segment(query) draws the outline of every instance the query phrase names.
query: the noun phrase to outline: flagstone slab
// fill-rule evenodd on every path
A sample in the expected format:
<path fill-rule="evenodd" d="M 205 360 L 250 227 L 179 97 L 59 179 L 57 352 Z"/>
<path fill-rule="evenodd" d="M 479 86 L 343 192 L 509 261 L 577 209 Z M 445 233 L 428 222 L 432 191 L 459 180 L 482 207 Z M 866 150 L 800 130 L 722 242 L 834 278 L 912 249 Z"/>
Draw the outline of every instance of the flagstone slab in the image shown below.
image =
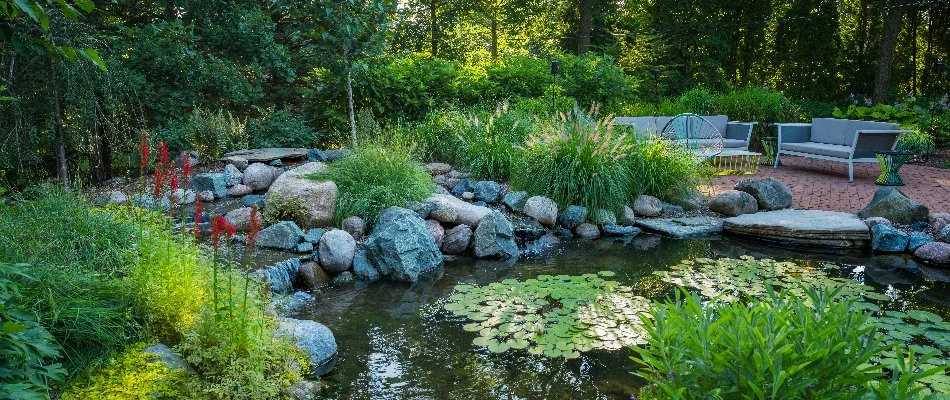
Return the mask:
<path fill-rule="evenodd" d="M 305 158 L 310 150 L 306 148 L 262 148 L 258 149 L 248 149 L 231 152 L 224 155 L 223 158 L 232 157 L 240 157 L 245 159 L 250 163 L 260 162 L 265 163 L 275 160 L 293 160 Z"/>
<path fill-rule="evenodd" d="M 723 219 L 708 217 L 699 216 L 701 217 L 689 217 L 665 219 L 636 219 L 636 225 L 648 231 L 680 239 L 704 237 L 718 235 L 723 229 Z"/>
<path fill-rule="evenodd" d="M 847 248 L 852 247 L 863 247 L 870 238 L 868 225 L 855 215 L 850 213 L 818 210 L 801 210 L 787 209 L 742 215 L 725 219 L 723 223 L 723 231 L 730 233 L 751 236 L 767 240 L 792 244 Z"/>

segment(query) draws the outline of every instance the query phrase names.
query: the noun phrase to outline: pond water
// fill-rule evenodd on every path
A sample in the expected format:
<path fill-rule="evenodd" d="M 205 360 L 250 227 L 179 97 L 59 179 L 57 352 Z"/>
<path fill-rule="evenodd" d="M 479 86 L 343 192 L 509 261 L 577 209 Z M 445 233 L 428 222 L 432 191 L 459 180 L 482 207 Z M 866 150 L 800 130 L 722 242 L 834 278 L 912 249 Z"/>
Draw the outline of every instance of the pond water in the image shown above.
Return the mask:
<path fill-rule="evenodd" d="M 703 257 L 737 257 L 741 255 L 797 260 L 814 263 L 833 262 L 841 266 L 827 271 L 830 275 L 850 278 L 872 286 L 894 300 L 880 304 L 882 308 L 898 310 L 909 308 L 930 310 L 948 319 L 950 306 L 950 284 L 932 279 L 948 271 L 892 269 L 895 259 L 880 259 L 863 253 L 800 251 L 776 248 L 772 245 L 728 239 L 718 240 L 673 240 L 645 234 L 626 241 L 571 241 L 559 244 L 539 255 L 522 258 L 515 266 L 466 259 L 449 262 L 438 274 L 414 285 L 387 282 L 331 287 L 316 293 L 317 303 L 295 317 L 313 319 L 327 325 L 334 333 L 339 346 L 339 360 L 333 373 L 323 379 L 323 397 L 333 399 L 551 399 L 556 398 L 601 399 L 630 398 L 644 382 L 630 372 L 636 368 L 628 350 L 612 351 L 594 350 L 572 360 L 539 358 L 519 350 L 494 355 L 486 349 L 471 345 L 476 334 L 462 330 L 463 320 L 442 309 L 455 285 L 462 283 L 482 285 L 510 278 L 525 279 L 544 274 L 576 275 L 607 270 L 617 272 L 611 279 L 634 288 L 634 294 L 661 300 L 674 292 L 674 287 L 661 281 L 652 272 L 666 269 L 682 260 Z"/>

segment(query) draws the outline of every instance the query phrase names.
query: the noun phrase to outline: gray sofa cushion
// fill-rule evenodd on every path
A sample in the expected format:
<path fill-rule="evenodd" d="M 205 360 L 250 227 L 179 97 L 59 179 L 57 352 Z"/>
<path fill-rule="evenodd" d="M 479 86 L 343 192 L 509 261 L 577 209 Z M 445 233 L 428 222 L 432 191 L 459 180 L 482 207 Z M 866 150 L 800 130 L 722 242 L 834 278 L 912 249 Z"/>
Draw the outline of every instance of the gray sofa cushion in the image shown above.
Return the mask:
<path fill-rule="evenodd" d="M 849 120 L 849 131 L 856 132 L 860 130 L 899 130 L 900 126 L 895 123 L 868 121 Z M 852 142 L 847 143 L 847 145 L 852 145 L 853 141 L 853 136 L 852 138 Z"/>
<path fill-rule="evenodd" d="M 850 129 L 850 120 L 830 118 L 813 118 L 812 123 L 811 134 L 810 138 L 812 142 L 842 145 L 852 145 L 854 138 L 855 131 Z"/>
<path fill-rule="evenodd" d="M 790 151 L 841 158 L 849 158 L 851 153 L 851 146 L 824 143 L 808 142 L 804 142 L 802 143 L 784 143 L 781 145 L 781 149 Z"/>
<path fill-rule="evenodd" d="M 717 115 L 713 116 L 705 116 L 704 118 L 716 128 L 721 136 L 725 136 L 727 128 L 728 122 L 728 116 L 724 115 Z"/>

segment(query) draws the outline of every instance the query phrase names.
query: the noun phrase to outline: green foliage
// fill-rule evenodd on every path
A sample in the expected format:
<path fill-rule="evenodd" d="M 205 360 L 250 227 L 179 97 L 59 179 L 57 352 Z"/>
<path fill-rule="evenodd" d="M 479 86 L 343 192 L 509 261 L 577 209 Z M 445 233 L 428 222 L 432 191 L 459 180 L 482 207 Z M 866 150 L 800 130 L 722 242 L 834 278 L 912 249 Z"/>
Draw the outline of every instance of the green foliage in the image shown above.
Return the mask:
<path fill-rule="evenodd" d="M 259 109 L 260 117 L 248 119 L 246 123 L 246 133 L 250 140 L 251 146 L 255 148 L 283 147 L 294 148 L 308 148 L 319 142 L 320 138 L 314 130 L 308 126 L 302 118 L 285 109 L 277 110 L 272 107 Z"/>
<path fill-rule="evenodd" d="M 627 158 L 633 146 L 624 134 L 614 131 L 611 116 L 597 119 L 596 109 L 592 108 L 588 114 L 578 109 L 550 121 L 538 120 L 536 130 L 526 140 L 521 161 L 512 175 L 513 186 L 531 193 L 549 197 L 562 207 L 574 204 L 591 208 L 617 209 L 631 198 L 631 183 L 632 177 Z"/>
<path fill-rule="evenodd" d="M 193 149 L 199 151 L 202 155 L 211 159 L 217 159 L 227 152 L 247 148 L 249 138 L 244 122 L 235 117 L 229 112 L 225 110 L 211 111 L 196 108 L 182 120 L 172 124 L 165 130 L 160 133 L 158 139 L 167 141 L 170 149 L 177 150 Z"/>
<path fill-rule="evenodd" d="M 917 122 L 919 118 L 918 113 L 904 106 L 895 106 L 884 104 L 876 104 L 870 107 L 864 106 L 850 105 L 845 111 L 837 107 L 832 114 L 836 118 L 889 122 L 897 123 L 903 126 L 908 126 Z"/>
<path fill-rule="evenodd" d="M 936 149 L 933 137 L 921 129 L 916 129 L 912 131 L 903 133 L 899 136 L 897 147 L 898 149 L 910 151 L 916 154 L 927 154 L 935 152 Z"/>
<path fill-rule="evenodd" d="M 742 304 L 715 303 L 707 306 L 698 294 L 685 294 L 674 301 L 658 305 L 651 310 L 652 318 L 643 318 L 644 327 L 648 334 L 647 348 L 631 348 L 638 354 L 633 359 L 645 368 L 636 374 L 651 382 L 651 389 L 658 397 L 675 399 L 714 398 L 853 399 L 861 394 L 855 390 L 877 376 L 879 368 L 867 363 L 883 348 L 865 314 L 852 311 L 851 303 L 834 301 L 839 294 L 831 290 L 817 291 L 806 287 L 807 301 L 793 294 L 768 291 L 765 300 Z"/>
<path fill-rule="evenodd" d="M 101 399 L 112 400 L 129 399 L 182 398 L 188 395 L 182 386 L 185 380 L 184 371 L 172 371 L 162 362 L 154 362 L 157 355 L 141 352 L 147 345 L 140 343 L 129 346 L 119 354 L 107 361 L 104 365 L 89 376 L 73 381 L 60 396 L 64 400 L 72 400 Z"/>
<path fill-rule="evenodd" d="M 754 121 L 763 126 L 770 123 L 793 122 L 799 120 L 800 108 L 781 92 L 759 87 L 751 87 L 730 92 L 719 96 L 717 100 L 717 113 L 728 115 L 730 120 L 743 121 Z"/>
<path fill-rule="evenodd" d="M 918 132 L 932 138 L 936 145 L 943 147 L 950 146 L 950 113 L 945 113 L 941 115 L 935 115 L 925 116 L 918 124 Z"/>
<path fill-rule="evenodd" d="M 335 163 L 329 165 L 327 171 L 314 174 L 308 178 L 318 181 L 334 181 L 339 189 L 335 215 L 338 222 L 350 216 L 359 216 L 372 224 L 381 211 L 391 206 L 403 206 L 410 201 L 422 201 L 433 192 L 434 186 L 430 176 L 420 164 L 411 160 L 409 150 L 397 147 L 365 146 L 355 150 L 353 154 Z"/>
<path fill-rule="evenodd" d="M 292 196 L 284 196 L 278 193 L 273 193 L 267 197 L 262 219 L 265 227 L 281 221 L 294 221 L 301 225 L 307 217 L 307 212 L 300 198 Z"/>
<path fill-rule="evenodd" d="M 658 138 L 647 138 L 637 143 L 631 150 L 628 162 L 631 178 L 630 194 L 648 194 L 667 201 L 676 202 L 683 199 L 691 190 L 695 190 L 699 184 L 707 182 L 712 172 L 707 164 L 696 162 L 695 157 L 691 151 Z"/>
<path fill-rule="evenodd" d="M 27 265 L 23 264 L 13 265 L 0 262 L 0 398 L 30 400 L 48 398 L 52 386 L 63 381 L 66 373 L 61 364 L 50 362 L 59 358 L 61 349 L 53 336 L 36 321 L 33 315 L 26 307 L 28 300 L 22 297 L 19 281 L 35 281 L 26 274 Z"/>
<path fill-rule="evenodd" d="M 480 333 L 473 343 L 477 346 L 485 347 L 493 353 L 501 353 L 511 349 L 526 349 L 529 354 L 552 357 L 578 358 L 580 353 L 596 349 L 616 350 L 644 340 L 638 313 L 646 311 L 650 301 L 642 297 L 631 295 L 632 288 L 602 278 L 612 276 L 614 272 L 604 271 L 597 274 L 588 274 L 577 276 L 557 275 L 543 275 L 523 281 L 511 279 L 481 287 L 469 285 L 456 285 L 454 293 L 443 307 L 448 311 L 472 321 L 464 326 L 465 331 Z"/>
<path fill-rule="evenodd" d="M 513 168 L 514 163 L 518 160 L 518 148 L 524 141 L 533 127 L 533 123 L 530 119 L 509 110 L 508 103 L 501 103 L 493 113 L 486 116 L 475 114 L 469 115 L 467 124 L 458 134 L 458 160 L 466 171 L 477 177 L 496 180 L 507 180 Z"/>

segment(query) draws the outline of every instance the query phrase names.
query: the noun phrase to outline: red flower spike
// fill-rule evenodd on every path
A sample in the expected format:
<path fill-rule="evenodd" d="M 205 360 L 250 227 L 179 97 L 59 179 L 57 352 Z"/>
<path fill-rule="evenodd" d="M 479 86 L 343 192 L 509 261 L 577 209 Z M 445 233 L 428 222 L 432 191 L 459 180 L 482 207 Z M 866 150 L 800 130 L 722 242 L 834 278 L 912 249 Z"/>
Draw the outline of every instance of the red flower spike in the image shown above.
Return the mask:
<path fill-rule="evenodd" d="M 202 207 L 202 203 L 199 197 L 195 202 L 194 211 L 194 223 L 195 233 L 196 237 L 200 236 L 200 223 L 202 219 L 203 214 Z"/>
<path fill-rule="evenodd" d="M 257 205 L 253 205 L 251 210 L 249 228 L 249 232 L 246 239 L 246 244 L 249 248 L 253 248 L 256 244 L 256 240 L 261 226 L 261 222 L 259 214 Z"/>
<path fill-rule="evenodd" d="M 221 239 L 230 240 L 236 233 L 236 227 L 225 219 L 224 217 L 219 215 L 214 218 L 212 225 L 212 240 L 216 251 L 220 248 Z"/>
<path fill-rule="evenodd" d="M 143 132 L 139 145 L 139 149 L 141 157 L 140 162 L 140 169 L 143 174 L 145 169 L 148 166 L 150 150 L 148 142 L 148 132 Z"/>
<path fill-rule="evenodd" d="M 190 161 L 190 157 L 186 156 L 183 158 L 182 177 L 182 182 L 185 187 L 189 187 L 189 180 L 192 173 L 192 169 Z"/>

